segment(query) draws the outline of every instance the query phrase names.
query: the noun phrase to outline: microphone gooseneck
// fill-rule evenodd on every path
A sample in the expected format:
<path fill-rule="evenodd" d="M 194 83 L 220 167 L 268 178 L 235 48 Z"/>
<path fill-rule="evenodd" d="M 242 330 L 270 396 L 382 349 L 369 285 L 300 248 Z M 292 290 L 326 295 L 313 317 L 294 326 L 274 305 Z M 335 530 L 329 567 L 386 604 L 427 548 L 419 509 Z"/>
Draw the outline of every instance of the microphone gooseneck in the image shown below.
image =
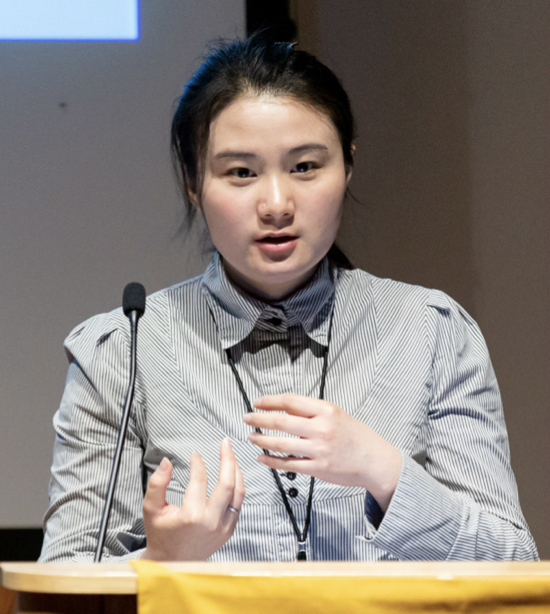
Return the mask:
<path fill-rule="evenodd" d="M 108 487 L 102 515 L 94 562 L 101 562 L 109 518 L 112 506 L 114 493 L 117 483 L 121 460 L 130 414 L 134 393 L 136 372 L 137 326 L 139 318 L 144 314 L 146 293 L 144 287 L 139 283 L 133 282 L 126 285 L 124 289 L 122 305 L 124 314 L 130 319 L 130 374 L 129 383 L 125 399 L 123 411 L 118 433 L 115 452 L 112 464 Z"/>

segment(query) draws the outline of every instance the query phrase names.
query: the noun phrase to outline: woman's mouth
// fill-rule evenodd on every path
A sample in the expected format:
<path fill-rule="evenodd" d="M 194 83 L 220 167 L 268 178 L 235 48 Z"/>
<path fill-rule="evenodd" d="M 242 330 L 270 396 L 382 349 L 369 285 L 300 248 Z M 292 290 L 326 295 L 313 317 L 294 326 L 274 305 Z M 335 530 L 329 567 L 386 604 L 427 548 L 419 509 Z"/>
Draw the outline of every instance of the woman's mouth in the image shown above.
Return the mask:
<path fill-rule="evenodd" d="M 297 242 L 298 237 L 294 235 L 277 235 L 273 236 L 267 236 L 255 241 L 263 251 L 271 253 L 279 253 L 294 248 Z"/>

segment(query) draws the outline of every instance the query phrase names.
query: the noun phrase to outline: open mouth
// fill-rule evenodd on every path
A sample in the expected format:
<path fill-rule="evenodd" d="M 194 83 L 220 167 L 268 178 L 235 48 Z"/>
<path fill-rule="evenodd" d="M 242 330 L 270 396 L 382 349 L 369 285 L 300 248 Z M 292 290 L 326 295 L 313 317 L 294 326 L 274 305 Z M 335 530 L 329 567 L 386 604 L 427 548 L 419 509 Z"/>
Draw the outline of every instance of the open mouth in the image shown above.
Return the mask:
<path fill-rule="evenodd" d="M 295 239 L 297 237 L 289 235 L 285 235 L 283 236 L 270 236 L 259 240 L 259 242 L 263 243 L 274 244 L 280 244 L 288 242 Z"/>

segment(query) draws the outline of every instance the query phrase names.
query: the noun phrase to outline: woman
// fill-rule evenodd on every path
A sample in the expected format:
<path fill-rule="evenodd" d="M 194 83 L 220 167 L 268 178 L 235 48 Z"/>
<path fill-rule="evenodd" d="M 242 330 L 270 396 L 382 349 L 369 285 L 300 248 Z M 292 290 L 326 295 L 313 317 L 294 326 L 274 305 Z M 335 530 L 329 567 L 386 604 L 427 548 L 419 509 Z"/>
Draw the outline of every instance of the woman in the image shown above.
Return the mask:
<path fill-rule="evenodd" d="M 336 77 L 313 57 L 282 44 L 270 45 L 253 39 L 222 46 L 211 54 L 186 87 L 174 117 L 172 139 L 189 211 L 203 216 L 217 252 L 203 276 L 150 296 L 141 322 L 136 397 L 106 548 L 112 561 L 140 556 L 157 560 L 292 560 L 296 558 L 365 560 L 398 559 L 532 559 L 538 556 L 519 506 L 498 389 L 481 333 L 470 317 L 444 293 L 380 279 L 352 268 L 334 245 L 353 164 L 353 121 L 347 97 Z M 91 558 L 125 389 L 128 357 L 127 323 L 119 310 L 93 318 L 73 331 L 65 343 L 71 362 L 65 394 L 54 421 L 57 433 L 42 560 Z"/>

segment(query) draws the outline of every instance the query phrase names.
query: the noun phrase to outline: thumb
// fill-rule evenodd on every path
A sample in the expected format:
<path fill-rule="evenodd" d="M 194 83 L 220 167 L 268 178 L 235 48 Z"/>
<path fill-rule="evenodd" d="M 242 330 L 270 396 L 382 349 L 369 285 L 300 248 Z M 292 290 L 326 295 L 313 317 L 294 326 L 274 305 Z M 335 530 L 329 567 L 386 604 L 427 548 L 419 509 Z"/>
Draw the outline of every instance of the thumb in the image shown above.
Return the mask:
<path fill-rule="evenodd" d="M 150 515 L 154 515 L 162 510 L 166 504 L 166 492 L 172 476 L 172 472 L 173 468 L 171 463 L 165 456 L 156 471 L 154 472 L 149 481 L 144 499 L 143 508 L 145 514 Z"/>

